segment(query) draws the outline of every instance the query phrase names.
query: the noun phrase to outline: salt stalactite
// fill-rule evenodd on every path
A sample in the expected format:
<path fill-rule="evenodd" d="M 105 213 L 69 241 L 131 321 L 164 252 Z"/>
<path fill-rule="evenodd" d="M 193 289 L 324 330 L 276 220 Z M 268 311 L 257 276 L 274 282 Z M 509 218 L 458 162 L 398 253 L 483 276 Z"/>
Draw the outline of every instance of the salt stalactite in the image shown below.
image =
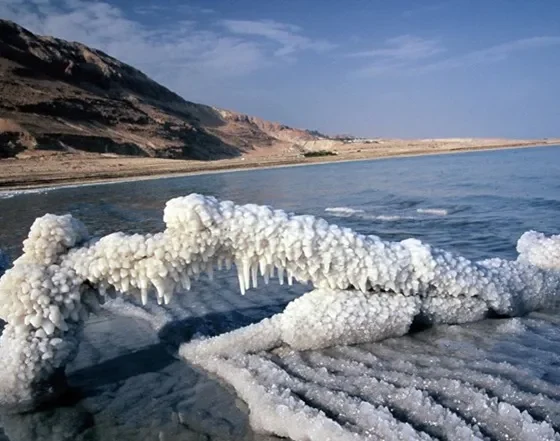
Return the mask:
<path fill-rule="evenodd" d="M 426 323 L 459 323 L 478 320 L 492 312 L 503 315 L 516 315 L 542 306 L 559 292 L 560 280 L 557 262 L 544 264 L 558 250 L 543 237 L 526 236 L 520 244 L 521 257 L 516 261 L 493 260 L 474 262 L 411 239 L 400 242 L 386 242 L 375 236 L 364 236 L 311 216 L 298 216 L 252 204 L 241 206 L 214 198 L 193 194 L 168 201 L 164 213 L 165 231 L 152 235 L 114 233 L 97 240 L 89 240 L 85 227 L 70 216 L 46 215 L 36 220 L 24 245 L 24 253 L 0 280 L 0 318 L 9 322 L 0 339 L 0 351 L 3 365 L 0 371 L 0 405 L 26 403 L 36 398 L 37 388 L 63 368 L 75 353 L 81 323 L 99 304 L 98 294 L 118 293 L 135 296 L 145 304 L 153 291 L 159 303 L 169 303 L 174 294 L 190 290 L 192 282 L 204 272 L 212 276 L 214 268 L 236 266 L 241 294 L 257 285 L 260 274 L 266 283 L 276 275 L 280 283 L 309 282 L 317 289 L 296 300 L 283 313 L 252 326 L 215 339 L 195 342 L 182 348 L 184 355 L 200 355 L 235 350 L 246 352 L 262 350 L 285 343 L 301 349 L 306 349 L 376 340 L 406 333 L 414 320 Z"/>

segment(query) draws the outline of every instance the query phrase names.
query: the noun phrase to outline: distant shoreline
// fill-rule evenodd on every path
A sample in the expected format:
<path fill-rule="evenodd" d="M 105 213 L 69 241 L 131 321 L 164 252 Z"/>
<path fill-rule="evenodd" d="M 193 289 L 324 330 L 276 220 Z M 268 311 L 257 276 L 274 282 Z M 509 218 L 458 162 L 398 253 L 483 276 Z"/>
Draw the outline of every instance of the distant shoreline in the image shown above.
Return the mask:
<path fill-rule="evenodd" d="M 45 188 L 72 187 L 82 185 L 91 185 L 188 176 L 195 175 L 299 166 L 423 156 L 536 147 L 560 147 L 559 141 L 555 139 L 548 142 L 541 140 L 533 142 L 498 145 L 476 145 L 444 147 L 429 150 L 420 148 L 395 151 L 388 150 L 380 152 L 371 149 L 363 153 L 340 153 L 334 156 L 300 157 L 267 157 L 250 156 L 242 158 L 209 161 L 177 160 L 153 158 L 125 157 L 105 157 L 101 155 L 76 155 L 60 156 L 55 158 L 9 159 L 0 159 L 0 193 L 7 191 L 21 191 Z"/>

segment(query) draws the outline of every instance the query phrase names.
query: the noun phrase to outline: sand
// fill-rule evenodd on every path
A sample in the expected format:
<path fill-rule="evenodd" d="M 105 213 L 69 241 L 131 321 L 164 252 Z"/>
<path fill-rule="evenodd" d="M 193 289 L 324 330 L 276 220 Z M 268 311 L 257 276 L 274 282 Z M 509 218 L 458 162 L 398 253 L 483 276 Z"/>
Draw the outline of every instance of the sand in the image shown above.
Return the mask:
<path fill-rule="evenodd" d="M 406 156 L 463 152 L 503 148 L 526 147 L 560 144 L 560 139 L 521 140 L 489 139 L 434 139 L 412 140 L 377 140 L 367 143 L 344 143 L 336 140 L 329 144 L 329 150 L 337 154 L 331 156 L 305 157 L 299 152 L 273 152 L 269 155 L 262 149 L 256 149 L 254 153 L 247 154 L 237 158 L 211 161 L 179 160 L 82 153 L 68 153 L 41 151 L 28 151 L 18 157 L 0 160 L 0 189 L 32 188 L 36 187 L 78 183 L 113 181 L 125 179 L 150 178 L 172 175 L 185 175 L 199 173 L 309 164 Z M 305 147 L 310 151 L 320 150 L 322 145 Z"/>

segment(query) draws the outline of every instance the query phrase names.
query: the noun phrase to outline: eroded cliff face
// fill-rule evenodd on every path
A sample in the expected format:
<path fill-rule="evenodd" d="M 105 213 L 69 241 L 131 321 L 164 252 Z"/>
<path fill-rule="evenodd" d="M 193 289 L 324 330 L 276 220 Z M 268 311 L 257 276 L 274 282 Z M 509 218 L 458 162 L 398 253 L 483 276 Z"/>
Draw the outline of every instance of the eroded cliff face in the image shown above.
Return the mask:
<path fill-rule="evenodd" d="M 142 156 L 212 160 L 233 157 L 258 150 L 288 146 L 322 138 L 318 135 L 245 115 L 187 101 L 151 79 L 138 70 L 100 51 L 75 42 L 69 42 L 51 37 L 38 36 L 10 21 L 0 20 L 0 159 L 27 153 L 50 151 L 107 153 Z"/>

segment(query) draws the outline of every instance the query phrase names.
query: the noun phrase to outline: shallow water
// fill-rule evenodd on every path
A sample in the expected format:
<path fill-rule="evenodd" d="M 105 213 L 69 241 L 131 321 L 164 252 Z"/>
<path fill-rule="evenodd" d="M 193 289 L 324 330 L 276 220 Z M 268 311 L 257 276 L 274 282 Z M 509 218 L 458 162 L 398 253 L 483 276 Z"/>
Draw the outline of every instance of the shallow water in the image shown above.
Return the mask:
<path fill-rule="evenodd" d="M 152 232 L 163 229 L 162 210 L 167 199 L 195 192 L 243 203 L 267 204 L 293 212 L 317 215 L 365 234 L 376 234 L 387 240 L 418 239 L 477 260 L 490 257 L 515 258 L 515 243 L 523 232 L 533 229 L 549 234 L 559 233 L 560 195 L 560 148 L 548 147 L 271 169 L 80 187 L 21 194 L 0 193 L 0 246 L 16 258 L 32 221 L 47 212 L 61 214 L 69 212 L 84 222 L 95 236 L 115 231 Z M 274 314 L 306 288 L 299 286 L 288 290 L 275 284 L 239 296 L 235 275 L 222 272 L 215 281 L 201 280 L 190 294 L 175 297 L 171 306 L 148 305 L 145 309 L 130 303 L 112 303 L 110 312 L 88 323 L 78 359 L 69 368 L 69 378 L 77 394 L 64 405 L 22 417 L 4 418 L 2 424 L 9 439 L 265 439 L 249 430 L 246 408 L 228 388 L 173 356 L 176 346 L 197 333 L 218 334 Z M 426 423 L 431 416 L 442 419 L 436 404 L 448 410 L 447 423 L 456 417 L 467 433 L 478 433 L 487 438 L 531 439 L 516 429 L 516 410 L 526 411 L 533 422 L 545 421 L 558 432 L 560 427 L 560 334 L 556 310 L 511 320 L 494 320 L 463 326 L 445 326 L 373 345 L 297 353 L 286 351 L 260 358 L 256 363 L 273 362 L 289 375 L 284 386 L 297 387 L 309 406 L 324 410 L 335 421 L 357 432 L 379 420 L 376 409 L 369 413 L 378 420 L 338 420 L 333 414 L 345 415 L 328 396 L 334 391 L 356 396 L 355 384 L 384 383 L 360 397 L 361 403 L 390 407 L 398 434 L 403 423 L 435 439 L 452 439 L 451 434 Z M 424 413 L 395 399 L 395 390 L 410 393 L 421 391 L 431 398 Z M 494 401 L 512 405 L 508 412 L 491 408 Z M 474 412 L 469 402 L 489 407 L 488 412 Z"/>

